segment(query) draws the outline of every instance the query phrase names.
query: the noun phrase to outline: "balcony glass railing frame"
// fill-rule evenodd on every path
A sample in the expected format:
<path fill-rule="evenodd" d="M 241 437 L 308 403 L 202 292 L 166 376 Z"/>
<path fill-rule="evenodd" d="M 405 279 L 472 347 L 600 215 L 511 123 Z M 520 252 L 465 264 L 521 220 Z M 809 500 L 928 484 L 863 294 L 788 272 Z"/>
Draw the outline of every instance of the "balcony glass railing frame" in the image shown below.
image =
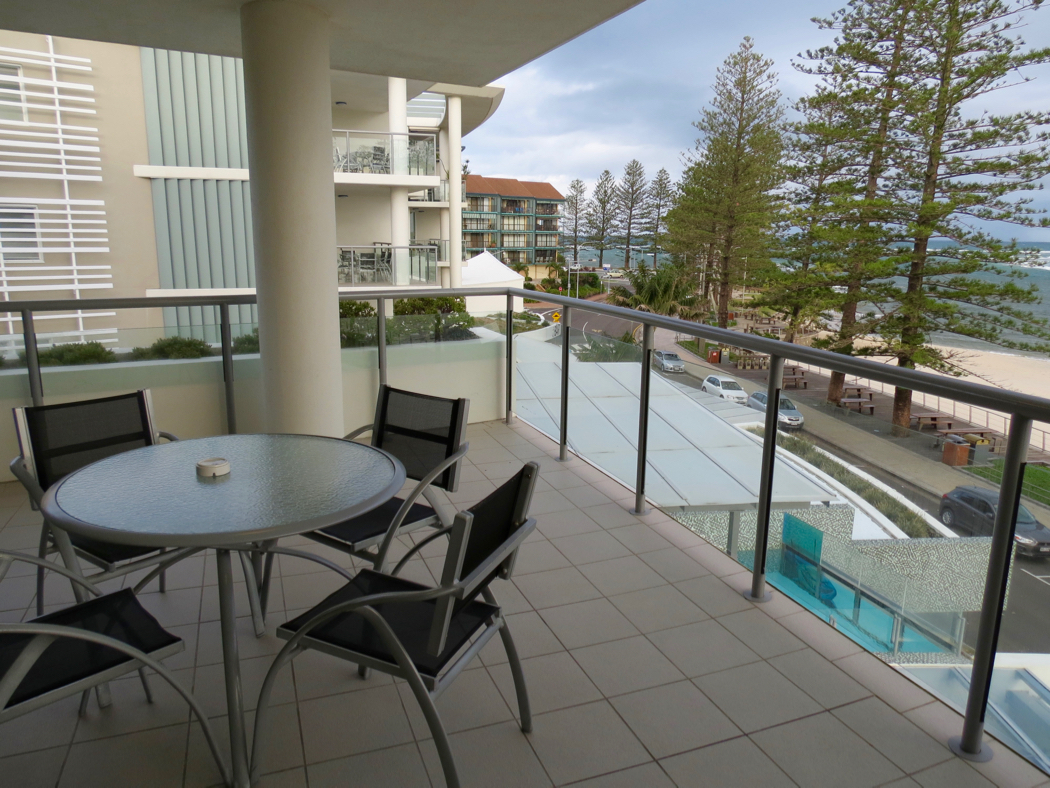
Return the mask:
<path fill-rule="evenodd" d="M 407 274 L 407 285 L 437 285 L 437 271 L 441 250 L 438 243 L 412 244 L 406 247 L 377 244 L 370 246 L 338 246 L 337 265 L 340 286 L 394 286 L 399 275 Z"/>
<path fill-rule="evenodd" d="M 334 129 L 333 134 L 333 171 L 339 173 L 392 175 L 397 176 L 437 176 L 437 135 L 414 132 L 409 133 Z"/>
<path fill-rule="evenodd" d="M 544 300 L 560 308 L 562 327 L 570 327 L 572 313 L 577 309 L 643 324 L 634 511 L 645 512 L 649 392 L 656 328 L 662 328 L 679 335 L 717 343 L 768 356 L 767 401 L 775 404 L 765 410 L 756 526 L 749 596 L 755 603 L 766 599 L 766 566 L 778 426 L 778 404 L 783 386 L 786 359 L 1009 414 L 1010 423 L 985 581 L 961 735 L 950 742 L 952 750 L 963 757 L 980 760 L 989 756 L 982 740 L 1005 597 L 1006 581 L 1011 565 L 1021 486 L 1033 421 L 1050 422 L 1050 399 L 889 365 L 745 333 L 548 293 Z M 257 303 L 254 294 L 220 296 L 109 298 L 0 303 L 0 313 L 20 314 L 31 404 L 43 405 L 43 387 L 33 313 L 72 310 L 157 309 L 167 307 L 219 307 L 227 431 L 236 432 L 233 380 L 233 354 L 230 307 Z M 514 299 L 535 297 L 532 291 L 513 288 L 467 288 L 432 290 L 378 289 L 355 293 L 339 292 L 340 300 L 367 300 L 377 302 L 379 382 L 386 382 L 385 299 L 403 298 L 409 292 L 421 297 L 505 296 L 506 300 L 505 392 L 513 392 L 515 370 Z M 562 329 L 560 337 L 560 419 L 557 438 L 561 460 L 568 459 L 570 341 L 574 331 Z M 514 397 L 505 395 L 506 421 L 513 422 Z"/>

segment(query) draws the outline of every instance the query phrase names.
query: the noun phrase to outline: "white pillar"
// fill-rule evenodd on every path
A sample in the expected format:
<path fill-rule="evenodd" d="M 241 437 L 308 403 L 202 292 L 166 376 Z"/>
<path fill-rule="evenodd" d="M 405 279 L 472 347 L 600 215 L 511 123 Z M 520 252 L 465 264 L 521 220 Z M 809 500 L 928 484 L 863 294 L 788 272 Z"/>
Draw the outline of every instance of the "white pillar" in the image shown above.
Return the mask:
<path fill-rule="evenodd" d="M 266 431 L 342 436 L 344 429 L 336 263 L 336 234 L 332 164 L 332 123 L 328 17 L 314 6 L 280 0 L 255 0 L 241 7 L 241 19 L 253 225 Z"/>
<path fill-rule="evenodd" d="M 447 128 L 440 128 L 438 134 L 438 149 L 440 165 L 439 174 L 445 180 L 445 193 L 443 201 L 447 203 L 449 198 L 448 180 L 449 152 L 449 140 Z M 441 261 L 447 263 L 449 252 L 450 226 L 450 212 L 448 208 L 440 208 L 439 213 L 439 237 L 443 244 L 444 251 L 440 256 Z M 450 269 L 446 266 L 439 268 L 440 278 L 439 282 L 440 286 L 446 288 L 450 286 Z"/>
<path fill-rule="evenodd" d="M 388 77 L 388 129 L 392 133 L 391 144 L 392 174 L 406 174 L 408 158 L 407 83 L 405 78 Z M 394 248 L 392 257 L 393 275 L 393 283 L 398 286 L 409 285 L 409 257 L 407 248 L 410 243 L 410 226 L 408 192 L 407 187 L 393 187 L 390 191 L 391 203 L 391 242 Z"/>
<path fill-rule="evenodd" d="M 461 151 L 462 143 L 461 100 L 460 96 L 448 96 L 447 102 L 449 149 L 449 192 L 450 232 L 450 277 L 451 287 L 456 288 L 462 287 L 462 174 Z"/>

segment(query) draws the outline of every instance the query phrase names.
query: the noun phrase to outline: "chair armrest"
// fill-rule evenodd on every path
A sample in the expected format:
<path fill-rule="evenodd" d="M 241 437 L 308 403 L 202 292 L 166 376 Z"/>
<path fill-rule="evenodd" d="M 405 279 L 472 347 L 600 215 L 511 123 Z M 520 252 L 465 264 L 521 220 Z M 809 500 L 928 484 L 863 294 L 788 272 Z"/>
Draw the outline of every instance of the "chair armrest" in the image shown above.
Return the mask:
<path fill-rule="evenodd" d="M 39 508 L 44 492 L 36 478 L 28 469 L 22 456 L 18 456 L 12 460 L 9 466 L 12 473 L 22 484 L 29 495 L 35 509 Z"/>
<path fill-rule="evenodd" d="M 344 436 L 343 440 L 351 440 L 365 433 L 373 430 L 374 424 L 370 423 L 352 431 Z"/>
<path fill-rule="evenodd" d="M 383 571 L 386 555 L 400 527 L 415 501 L 434 480 L 450 466 L 464 457 L 469 449 L 469 444 L 464 443 L 459 449 L 436 466 L 425 476 L 420 481 L 405 499 L 392 521 L 378 551 L 374 567 L 378 571 Z"/>
<path fill-rule="evenodd" d="M 179 441 L 180 439 L 176 436 L 168 432 L 162 431 L 158 431 L 157 434 L 158 438 L 164 438 L 170 442 Z"/>

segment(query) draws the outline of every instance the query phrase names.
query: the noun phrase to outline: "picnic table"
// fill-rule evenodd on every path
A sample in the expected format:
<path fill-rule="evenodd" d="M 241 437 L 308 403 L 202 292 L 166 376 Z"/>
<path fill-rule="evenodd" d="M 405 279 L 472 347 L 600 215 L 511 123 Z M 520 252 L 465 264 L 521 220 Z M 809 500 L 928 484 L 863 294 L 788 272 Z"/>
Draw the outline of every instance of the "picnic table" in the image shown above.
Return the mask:
<path fill-rule="evenodd" d="M 911 420 L 917 423 L 919 429 L 923 428 L 923 423 L 926 422 L 935 427 L 942 427 L 945 429 L 951 429 L 955 421 L 955 417 L 936 411 L 920 411 L 912 410 L 910 416 Z"/>
<path fill-rule="evenodd" d="M 875 391 L 868 387 L 860 385 L 844 385 L 843 390 L 847 397 L 854 399 L 858 399 L 862 398 L 866 395 L 868 401 L 872 401 L 874 396 Z"/>
<path fill-rule="evenodd" d="M 870 415 L 874 415 L 874 410 L 875 406 L 871 398 L 859 397 L 844 397 L 839 400 L 839 404 L 848 408 L 856 404 L 859 413 L 867 412 Z"/>
<path fill-rule="evenodd" d="M 808 388 L 808 381 L 803 374 L 793 374 L 789 375 L 785 374 L 783 377 L 783 384 L 785 388 L 790 381 L 794 388 L 798 388 L 801 383 L 802 388 Z"/>

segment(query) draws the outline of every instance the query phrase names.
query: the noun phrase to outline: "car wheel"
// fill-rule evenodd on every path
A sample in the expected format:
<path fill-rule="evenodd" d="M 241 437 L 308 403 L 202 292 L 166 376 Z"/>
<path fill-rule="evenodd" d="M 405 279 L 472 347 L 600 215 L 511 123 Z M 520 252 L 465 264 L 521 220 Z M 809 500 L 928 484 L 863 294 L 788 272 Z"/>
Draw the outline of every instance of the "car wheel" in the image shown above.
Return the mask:
<path fill-rule="evenodd" d="M 949 527 L 954 527 L 954 511 L 946 507 L 940 511 L 940 518 L 943 524 Z"/>

